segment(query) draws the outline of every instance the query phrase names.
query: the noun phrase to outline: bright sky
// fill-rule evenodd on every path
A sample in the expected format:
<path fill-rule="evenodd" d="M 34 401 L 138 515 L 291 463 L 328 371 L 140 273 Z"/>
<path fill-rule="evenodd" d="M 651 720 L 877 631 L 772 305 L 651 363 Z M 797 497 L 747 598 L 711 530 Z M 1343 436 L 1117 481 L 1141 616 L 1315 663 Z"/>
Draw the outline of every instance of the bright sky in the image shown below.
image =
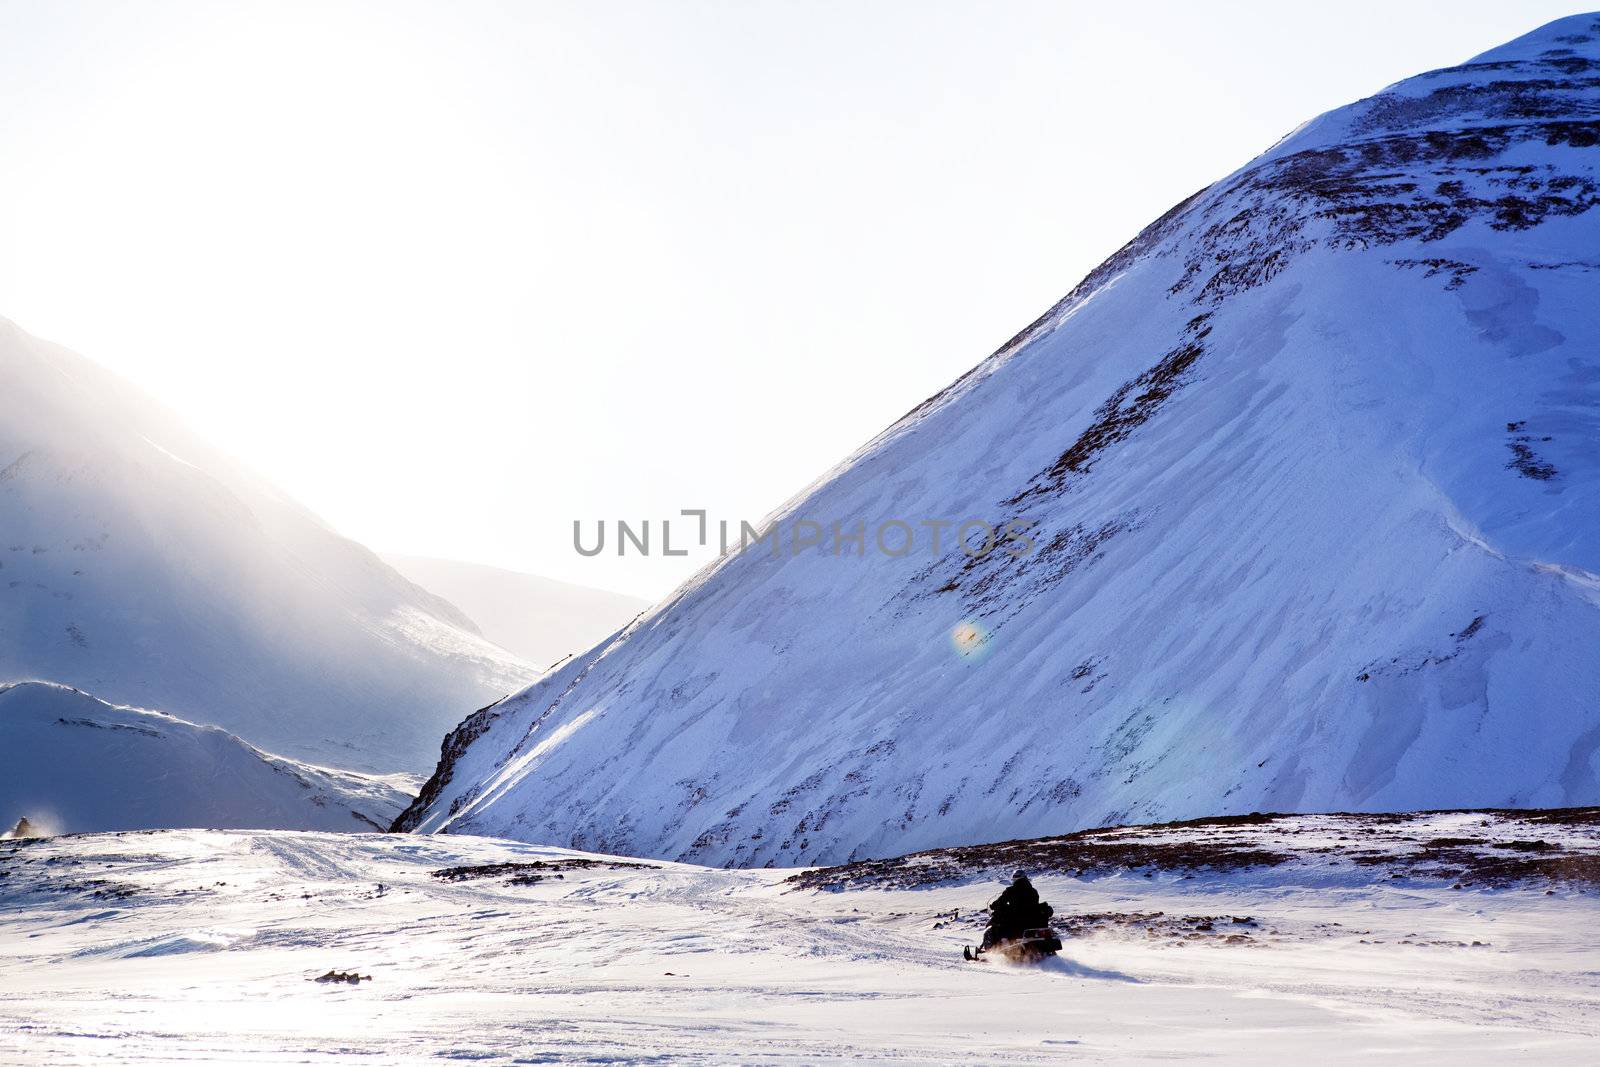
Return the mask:
<path fill-rule="evenodd" d="M 350 536 L 380 550 L 472 560 L 659 597 L 693 570 L 685 559 L 580 558 L 571 546 L 573 520 L 656 518 L 690 507 L 753 522 L 1007 339 L 1152 218 L 1311 117 L 1413 73 L 1461 60 L 1584 5 L 1526 0 L 1337 3 L 721 2 L 97 2 L 0 0 L 0 314 L 125 374 Z"/>

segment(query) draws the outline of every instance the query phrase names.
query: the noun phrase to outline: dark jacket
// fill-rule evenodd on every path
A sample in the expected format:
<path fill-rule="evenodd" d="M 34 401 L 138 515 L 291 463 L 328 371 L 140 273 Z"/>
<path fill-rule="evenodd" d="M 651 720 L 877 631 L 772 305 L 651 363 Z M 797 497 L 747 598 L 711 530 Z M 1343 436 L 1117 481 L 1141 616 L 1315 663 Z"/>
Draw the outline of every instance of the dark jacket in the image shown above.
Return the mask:
<path fill-rule="evenodd" d="M 1000 941 L 1020 937 L 1026 930 L 1048 926 L 1054 908 L 1040 900 L 1038 892 L 1025 876 L 1014 880 L 990 906 L 990 920 L 983 939 L 985 947 Z"/>

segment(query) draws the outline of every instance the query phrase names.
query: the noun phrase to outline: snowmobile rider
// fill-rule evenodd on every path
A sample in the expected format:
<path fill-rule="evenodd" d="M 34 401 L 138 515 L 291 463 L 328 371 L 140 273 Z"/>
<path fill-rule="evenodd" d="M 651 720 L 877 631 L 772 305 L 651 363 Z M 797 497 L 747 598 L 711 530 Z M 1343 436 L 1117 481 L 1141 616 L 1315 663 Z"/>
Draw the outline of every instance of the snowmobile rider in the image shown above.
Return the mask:
<path fill-rule="evenodd" d="M 1024 871 L 1017 870 L 1012 882 L 990 906 L 990 920 L 985 932 L 981 948 L 987 949 L 1000 942 L 1021 937 L 1026 931 L 1047 927 L 1053 912 L 1051 905 L 1042 901 Z"/>

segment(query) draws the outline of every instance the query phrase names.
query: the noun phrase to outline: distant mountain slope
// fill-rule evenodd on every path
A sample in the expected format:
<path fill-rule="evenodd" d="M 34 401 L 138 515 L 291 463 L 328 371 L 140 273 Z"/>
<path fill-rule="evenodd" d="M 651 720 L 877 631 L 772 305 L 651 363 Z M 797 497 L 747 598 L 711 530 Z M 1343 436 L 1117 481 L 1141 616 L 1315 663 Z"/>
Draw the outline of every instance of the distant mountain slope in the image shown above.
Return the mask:
<path fill-rule="evenodd" d="M 115 701 L 153 707 L 223 727 L 271 750 L 332 765 L 383 771 L 422 771 L 431 763 L 440 735 L 462 711 L 510 693 L 536 675 L 534 668 L 480 637 L 460 610 L 403 578 L 366 549 L 336 534 L 311 514 L 182 429 L 173 415 L 112 374 L 63 348 L 39 341 L 0 319 L 0 681 L 48 677 Z"/>
<path fill-rule="evenodd" d="M 152 711 L 113 706 L 74 689 L 32 681 L 0 687 L 0 821 L 11 827 L 23 816 L 43 833 L 176 828 L 244 828 L 367 832 L 387 824 L 410 798 L 395 781 L 315 767 L 259 751 L 231 734 Z"/>
<path fill-rule="evenodd" d="M 446 741 L 444 761 L 400 825 L 723 864 L 809 864 L 1219 812 L 1549 806 L 1600 803 L 1600 210 L 1600 15 L 1568 18 L 1458 67 L 1422 75 L 1308 123 L 1242 169 L 1171 209 L 988 360 L 912 412 L 774 516 L 780 551 L 759 545 L 714 565 L 615 640 L 466 722 Z M 936 551 L 924 520 L 1032 522 L 1031 547 L 966 554 L 950 526 Z M 894 519 L 914 525 L 915 551 L 897 559 L 872 548 L 873 532 Z M 844 538 L 793 550 L 833 526 L 868 529 L 865 557 Z"/>
<path fill-rule="evenodd" d="M 579 654 L 620 630 L 649 606 L 649 602 L 624 595 L 474 563 L 384 553 L 382 559 L 406 577 L 460 607 L 482 631 L 482 635 L 537 666 L 549 666 L 569 656 Z"/>

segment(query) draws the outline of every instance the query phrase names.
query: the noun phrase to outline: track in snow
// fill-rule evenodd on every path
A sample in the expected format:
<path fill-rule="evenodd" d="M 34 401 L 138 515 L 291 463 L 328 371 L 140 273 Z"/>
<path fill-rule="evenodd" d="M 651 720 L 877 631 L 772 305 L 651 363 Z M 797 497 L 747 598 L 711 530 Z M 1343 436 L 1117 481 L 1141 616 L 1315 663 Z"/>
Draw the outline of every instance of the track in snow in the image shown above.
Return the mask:
<path fill-rule="evenodd" d="M 1476 890 L 1406 861 L 1361 862 L 1376 852 L 1406 853 L 1439 838 L 1526 841 L 1525 816 L 1444 812 L 1374 827 L 1372 817 L 1316 816 L 1229 825 L 1116 830 L 1116 842 L 1153 849 L 1210 838 L 1290 860 L 1221 869 L 1147 862 L 1037 878 L 1068 936 L 1062 960 L 1045 970 L 961 964 L 959 947 L 974 940 L 1000 869 L 947 870 L 925 888 L 873 888 L 865 879 L 825 875 L 801 889 L 790 871 L 729 871 L 607 857 L 480 838 L 197 831 L 106 834 L 0 844 L 0 1060 L 116 1062 L 390 1060 L 677 1062 L 1045 1062 L 1069 1052 L 1093 1059 L 1167 1059 L 1209 1053 L 1237 1062 L 1315 1053 L 1320 1062 L 1448 1056 L 1462 1062 L 1583 1057 L 1600 1035 L 1600 994 L 1592 983 L 1598 894 L 1592 882 L 1558 878 Z M 1541 831 L 1552 848 L 1579 858 L 1600 853 L 1595 820 L 1575 819 Z M 331 968 L 373 975 L 356 987 L 308 981 Z M 1030 859 L 1013 846 L 1000 865 Z"/>

